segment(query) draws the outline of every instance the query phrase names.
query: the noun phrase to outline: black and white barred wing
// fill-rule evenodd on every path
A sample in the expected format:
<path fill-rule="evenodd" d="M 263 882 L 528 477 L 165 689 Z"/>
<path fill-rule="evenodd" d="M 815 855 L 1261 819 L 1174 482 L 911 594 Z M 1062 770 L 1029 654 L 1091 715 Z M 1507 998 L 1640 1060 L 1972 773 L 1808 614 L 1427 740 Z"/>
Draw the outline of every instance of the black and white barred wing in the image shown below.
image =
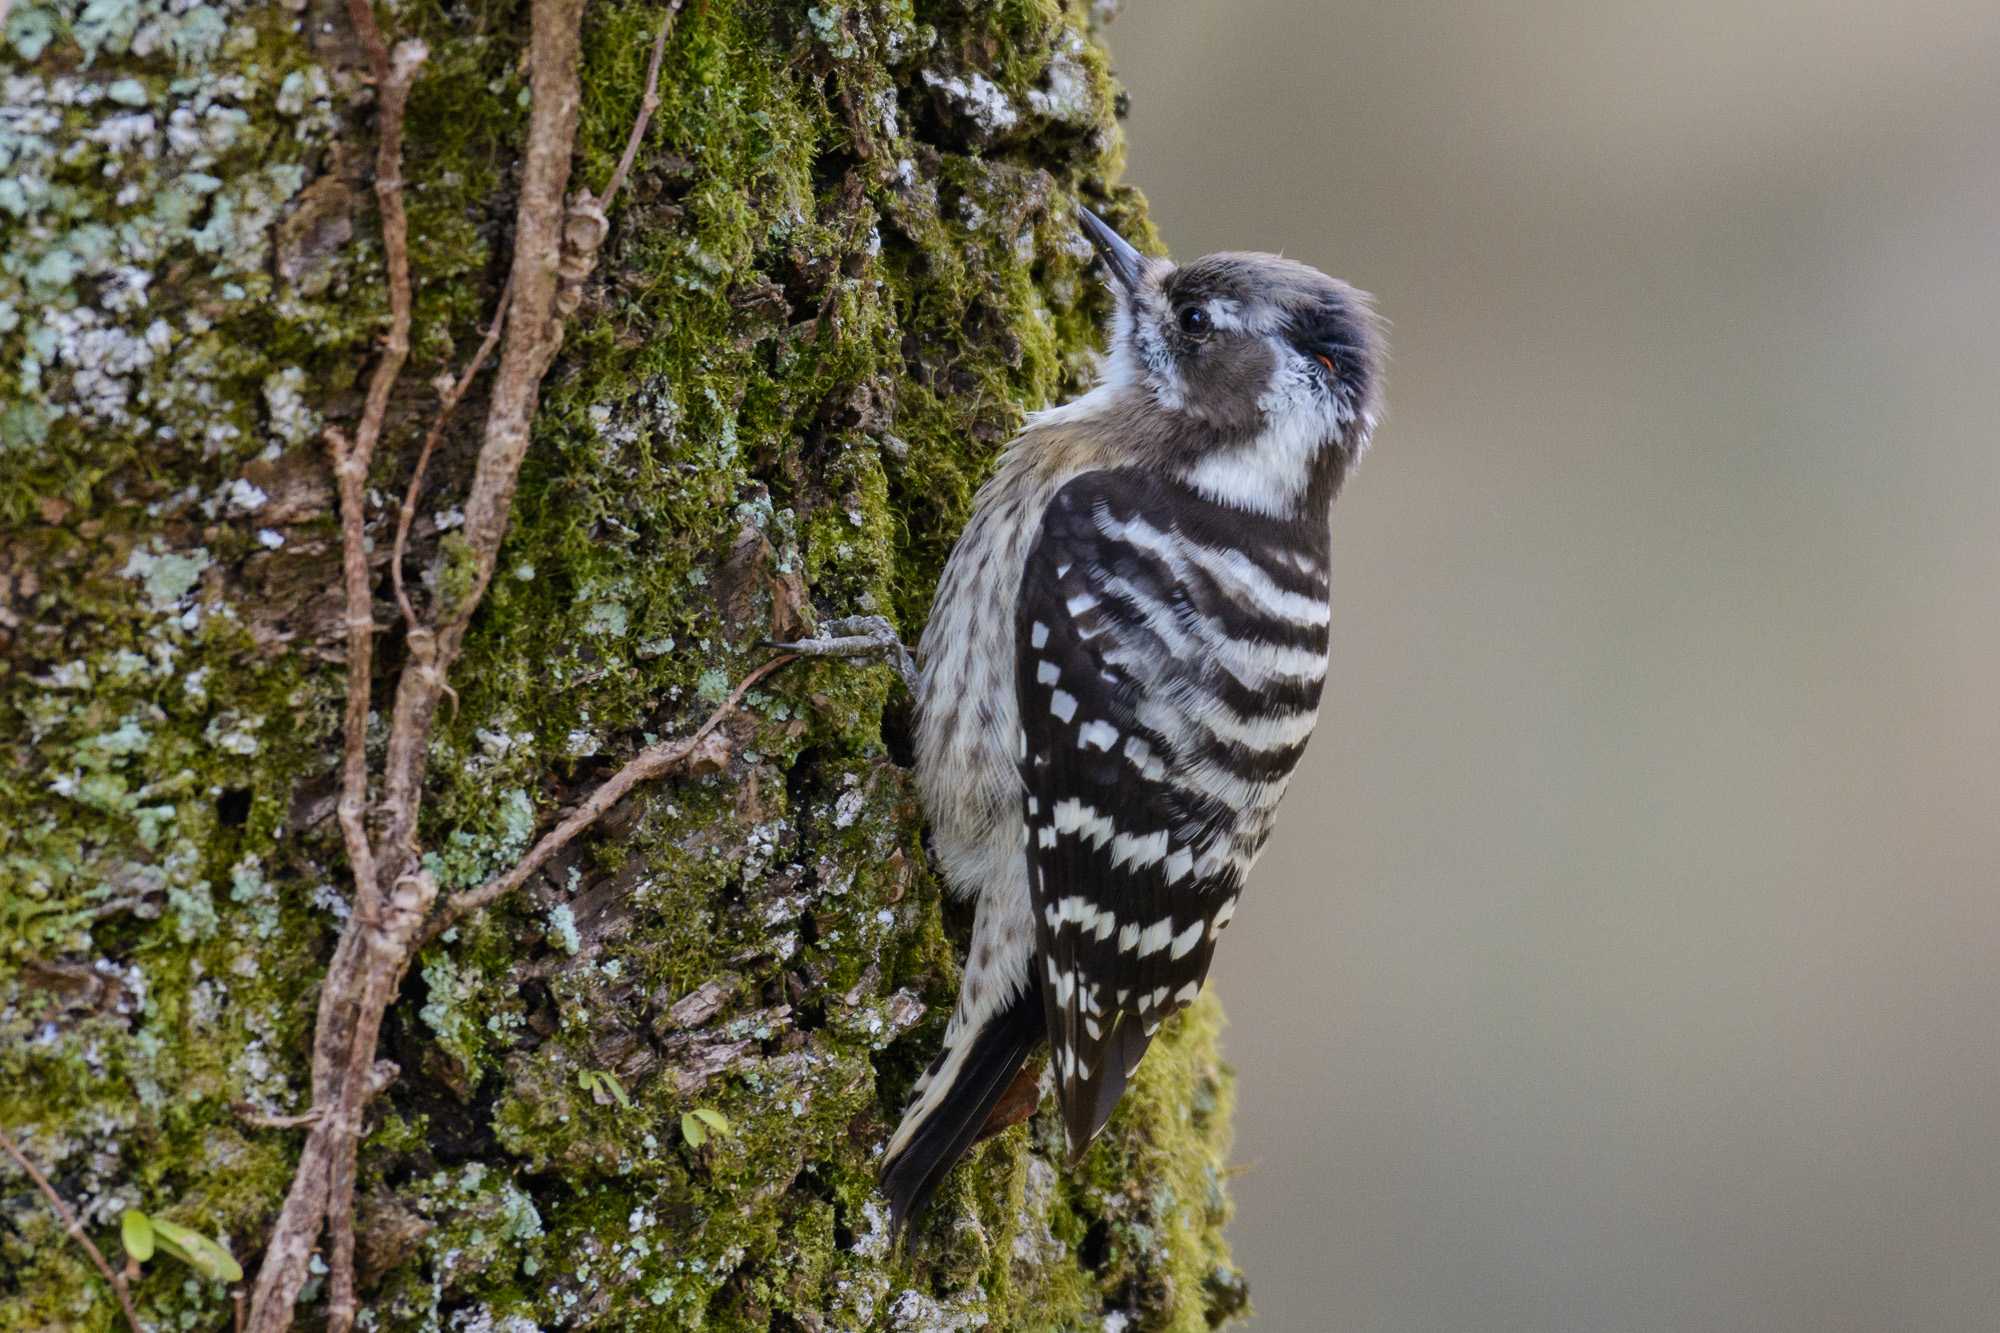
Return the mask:
<path fill-rule="evenodd" d="M 1071 481 L 1052 501 L 1023 576 L 1016 626 L 1029 881 L 1039 937 L 1034 977 L 1041 989 L 1057 1090 L 1073 1152 L 1080 1152 L 1103 1127 L 1162 1020 L 1195 999 L 1283 788 L 1312 728 L 1325 669 L 1326 599 L 1323 568 L 1283 546 L 1285 536 L 1163 481 L 1125 472 L 1101 472 Z"/>

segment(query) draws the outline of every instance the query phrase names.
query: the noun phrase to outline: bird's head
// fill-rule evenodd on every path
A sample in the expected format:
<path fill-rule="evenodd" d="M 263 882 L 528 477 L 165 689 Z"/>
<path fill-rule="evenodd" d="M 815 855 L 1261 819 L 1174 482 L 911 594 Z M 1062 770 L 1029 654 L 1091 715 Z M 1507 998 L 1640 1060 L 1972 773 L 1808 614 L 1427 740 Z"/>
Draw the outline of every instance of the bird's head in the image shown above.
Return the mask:
<path fill-rule="evenodd" d="M 1176 423 L 1174 449 L 1205 490 L 1226 490 L 1231 468 L 1264 470 L 1244 492 L 1271 492 L 1267 499 L 1297 498 L 1310 476 L 1341 469 L 1364 450 L 1378 418 L 1383 340 L 1368 295 L 1301 263 L 1271 254 L 1223 251 L 1181 265 L 1142 255 L 1092 212 L 1080 209 L 1084 229 L 1105 264 L 1116 301 L 1104 382 L 1126 394 L 1135 393 L 1164 420 Z"/>

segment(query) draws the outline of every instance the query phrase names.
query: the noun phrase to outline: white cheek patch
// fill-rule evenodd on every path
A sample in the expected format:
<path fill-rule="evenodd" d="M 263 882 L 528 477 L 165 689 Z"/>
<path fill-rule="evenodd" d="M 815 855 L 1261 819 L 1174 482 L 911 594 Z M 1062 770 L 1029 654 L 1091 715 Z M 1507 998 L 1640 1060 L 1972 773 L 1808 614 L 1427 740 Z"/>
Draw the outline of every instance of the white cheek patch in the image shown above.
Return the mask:
<path fill-rule="evenodd" d="M 1280 518 L 1290 513 L 1309 485 L 1316 462 L 1339 434 L 1346 412 L 1318 386 L 1317 374 L 1301 356 L 1279 339 L 1270 339 L 1276 369 L 1258 404 L 1265 425 L 1258 435 L 1241 446 L 1208 454 L 1185 474 L 1188 484 L 1214 502 Z"/>

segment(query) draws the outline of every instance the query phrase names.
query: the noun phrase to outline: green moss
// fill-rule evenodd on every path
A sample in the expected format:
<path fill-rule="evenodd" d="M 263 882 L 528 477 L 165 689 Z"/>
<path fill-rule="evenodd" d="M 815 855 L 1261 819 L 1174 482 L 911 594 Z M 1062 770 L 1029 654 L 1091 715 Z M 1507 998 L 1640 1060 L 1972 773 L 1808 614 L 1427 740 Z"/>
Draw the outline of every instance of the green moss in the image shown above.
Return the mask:
<path fill-rule="evenodd" d="M 287 1184 L 298 1135 L 246 1128 L 233 1109 L 303 1110 L 316 977 L 346 914 L 344 859 L 331 816 L 342 692 L 338 538 L 319 432 L 352 422 L 386 309 L 365 103 L 309 43 L 337 10 L 58 0 L 15 5 L 7 28 L 26 113 L 0 123 L 0 204 L 13 230 L 0 270 L 0 368 L 13 377 L 0 425 L 0 634 L 0 1111 L 107 1242 L 119 1206 L 142 1205 L 255 1253 Z M 1228 1092 L 1209 1001 L 1166 1029 L 1109 1132 L 1077 1171 L 1062 1169 L 1048 1116 L 993 1140 L 957 1174 L 910 1258 L 888 1263 L 872 1158 L 949 1015 L 965 923 L 942 909 L 910 780 L 887 751 L 907 703 L 885 667 L 799 663 L 751 694 L 725 769 L 645 791 L 504 905 L 437 942 L 415 966 L 383 1039 L 401 1069 L 362 1156 L 363 1276 L 375 1328 L 441 1328 L 446 1317 L 643 1328 L 1095 1328 L 1121 1310 L 1136 1328 L 1203 1329 L 1242 1303 L 1220 1236 Z M 972 494 L 1024 414 L 1082 385 L 1101 305 L 1070 220 L 1074 192 L 1117 171 L 1110 81 L 1079 4 L 688 5 L 668 48 L 660 106 L 592 283 L 545 389 L 509 535 L 433 741 L 423 846 L 447 888 L 486 878 L 639 745 L 697 725 L 784 619 L 881 611 L 913 639 Z M 370 483 L 396 495 L 434 403 L 427 381 L 462 364 L 490 317 L 511 237 L 509 192 L 525 117 L 519 6 L 408 4 L 383 20 L 432 51 L 410 101 L 406 173 L 417 288 L 411 359 Z M 35 1201 L 20 1195 L 0 1232 L 0 1328 L 113 1326 L 110 1299 Z M 624 143 L 661 10 L 633 0 L 588 9 L 577 184 L 600 185 Z M 457 524 L 477 437 L 477 393 L 437 456 L 407 570 L 420 603 L 463 598 L 471 568 Z M 155 1261 L 138 1296 L 163 1327 L 227 1327 L 228 1296 Z M 677 1127 L 698 1106 L 722 1112 L 733 1131 L 692 1147 Z M 386 549 L 393 509 L 369 508 L 374 549 Z M 612 1073 L 631 1105 L 576 1077 Z"/>

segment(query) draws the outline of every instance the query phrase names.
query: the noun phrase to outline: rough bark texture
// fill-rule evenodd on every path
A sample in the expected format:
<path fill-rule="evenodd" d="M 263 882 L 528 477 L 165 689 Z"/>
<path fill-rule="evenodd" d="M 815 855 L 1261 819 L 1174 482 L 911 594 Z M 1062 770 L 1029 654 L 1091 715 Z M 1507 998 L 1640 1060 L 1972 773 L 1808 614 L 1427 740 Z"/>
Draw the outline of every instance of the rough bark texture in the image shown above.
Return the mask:
<path fill-rule="evenodd" d="M 130 1206 L 223 1240 L 253 1272 L 296 1162 L 302 1132 L 256 1122 L 307 1111 L 315 1002 L 351 890 L 337 817 L 345 659 L 340 536 L 322 430 L 355 427 L 389 321 L 365 58 L 340 0 L 283 7 L 181 0 L 17 0 L 7 21 L 0 143 L 0 797 L 0 1120 L 117 1264 L 116 1218 Z M 1220 1236 L 1229 1090 L 1209 1000 L 1169 1026 L 1104 1140 L 1072 1171 L 1050 1115 L 999 1136 L 952 1178 L 907 1258 L 888 1256 L 872 1163 L 949 1011 L 967 919 L 939 901 L 901 748 L 908 703 L 886 667 L 796 663 L 761 683 L 688 775 L 640 789 L 509 898 L 429 945 L 414 965 L 380 1043 L 401 1074 L 369 1108 L 358 1190 L 361 1326 L 388 1329 L 1203 1329 L 1244 1304 Z M 1078 3 L 793 5 L 692 0 L 668 43 L 656 116 L 541 399 L 505 542 L 432 742 L 420 845 L 446 894 L 487 880 L 648 741 L 687 733 L 763 655 L 753 644 L 825 615 L 886 612 L 912 640 L 973 489 L 1023 413 L 1079 386 L 1103 309 L 1070 215 L 1079 190 L 1100 200 L 1119 153 L 1108 67 Z M 406 650 L 387 569 L 399 498 L 440 391 L 481 339 L 509 267 L 527 100 L 525 4 L 377 8 L 385 35 L 429 46 L 409 102 L 403 172 L 416 289 L 409 353 L 370 472 L 376 747 Z M 0 1165 L 0 1329 L 109 1328 L 123 1322 L 111 1290 L 25 1175 Z M 634 119 L 661 7 L 591 0 L 582 24 L 583 93 L 574 181 L 602 185 Z M 448 606 L 475 583 L 462 526 L 489 375 L 440 444 L 410 544 L 412 592 Z M 229 1328 L 233 1293 L 160 1251 L 133 1286 L 140 1317 L 154 1328 Z M 1143 232 L 1135 196 L 1114 211 Z M 299 1317 L 321 1319 L 316 1280 Z"/>

